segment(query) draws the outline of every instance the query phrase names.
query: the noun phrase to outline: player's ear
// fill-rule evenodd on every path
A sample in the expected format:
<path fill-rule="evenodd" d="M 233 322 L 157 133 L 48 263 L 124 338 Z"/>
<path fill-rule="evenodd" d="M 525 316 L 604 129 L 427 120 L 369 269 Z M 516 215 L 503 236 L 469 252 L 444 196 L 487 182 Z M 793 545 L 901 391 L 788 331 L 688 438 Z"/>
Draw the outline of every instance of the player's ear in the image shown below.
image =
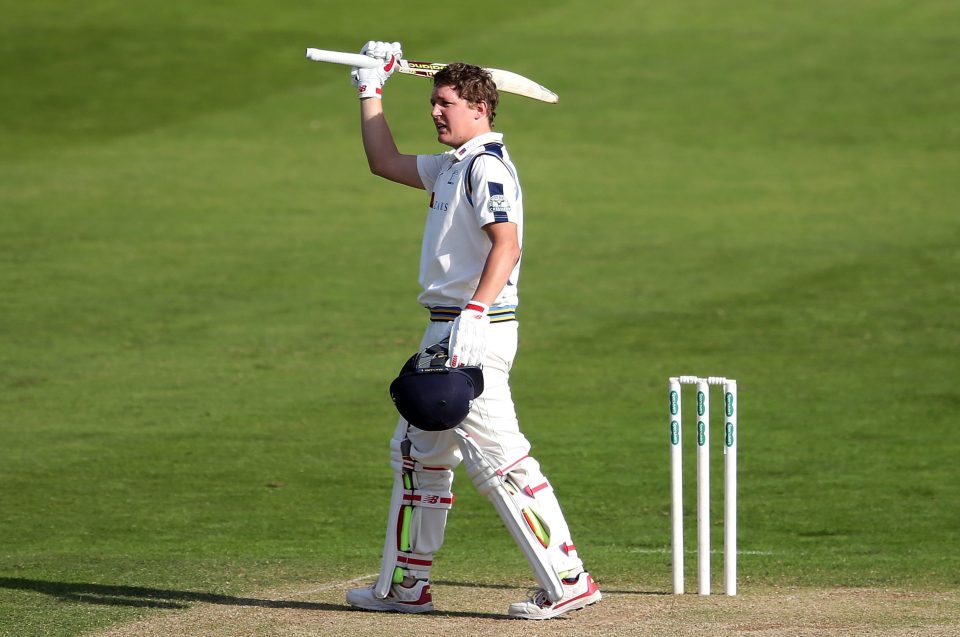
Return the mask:
<path fill-rule="evenodd" d="M 475 103 L 475 113 L 474 118 L 475 120 L 483 118 L 487 118 L 489 106 L 485 100 L 482 100 Z"/>

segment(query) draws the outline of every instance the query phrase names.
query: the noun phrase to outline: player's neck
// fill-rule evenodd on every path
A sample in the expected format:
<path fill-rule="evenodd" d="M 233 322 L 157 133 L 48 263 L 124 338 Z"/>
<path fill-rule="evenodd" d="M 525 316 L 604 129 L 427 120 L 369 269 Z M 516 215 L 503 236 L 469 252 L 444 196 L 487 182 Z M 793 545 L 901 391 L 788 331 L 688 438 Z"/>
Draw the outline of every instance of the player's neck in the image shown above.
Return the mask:
<path fill-rule="evenodd" d="M 493 132 L 489 125 L 475 130 L 470 136 L 465 136 L 460 143 L 449 142 L 448 144 L 451 148 L 458 149 L 468 144 L 474 140 L 482 136 Z"/>

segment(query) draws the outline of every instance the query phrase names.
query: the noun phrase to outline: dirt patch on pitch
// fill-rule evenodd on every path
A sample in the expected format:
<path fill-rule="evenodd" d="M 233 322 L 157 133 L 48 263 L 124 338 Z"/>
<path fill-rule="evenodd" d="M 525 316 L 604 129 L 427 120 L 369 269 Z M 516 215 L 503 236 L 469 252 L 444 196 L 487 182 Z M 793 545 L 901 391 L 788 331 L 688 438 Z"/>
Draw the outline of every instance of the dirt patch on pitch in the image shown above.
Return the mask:
<path fill-rule="evenodd" d="M 197 603 L 188 610 L 171 612 L 95 633 L 95 637 L 295 637 L 312 636 L 457 635 L 509 637 L 554 635 L 749 636 L 753 637 L 858 636 L 885 637 L 943 637 L 960 635 L 960 592 L 925 592 L 861 589 L 744 591 L 738 598 L 679 596 L 601 585 L 605 598 L 598 604 L 548 622 L 509 620 L 503 614 L 509 603 L 525 597 L 528 591 L 522 587 L 477 585 L 460 582 L 436 582 L 433 593 L 436 612 L 424 615 L 398 615 L 352 610 L 343 601 L 345 589 L 368 582 L 354 581 L 319 584 L 307 590 L 267 593 L 246 597 L 218 597 L 216 601 Z"/>

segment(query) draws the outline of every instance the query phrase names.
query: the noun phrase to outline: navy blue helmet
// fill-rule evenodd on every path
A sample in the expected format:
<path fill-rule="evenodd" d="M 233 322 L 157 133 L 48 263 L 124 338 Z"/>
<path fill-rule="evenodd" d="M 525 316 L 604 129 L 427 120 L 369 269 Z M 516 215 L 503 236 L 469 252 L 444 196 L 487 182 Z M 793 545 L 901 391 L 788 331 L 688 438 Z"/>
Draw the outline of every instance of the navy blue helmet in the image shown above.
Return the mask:
<path fill-rule="evenodd" d="M 402 367 L 398 376 L 390 385 L 390 394 L 397 409 L 408 423 L 418 428 L 431 431 L 441 431 L 451 429 L 463 422 L 469 412 L 470 402 L 481 394 L 484 386 L 482 370 L 479 366 L 458 367 L 454 368 L 445 366 L 448 360 L 448 341 L 444 340 L 425 349 L 412 356 Z"/>

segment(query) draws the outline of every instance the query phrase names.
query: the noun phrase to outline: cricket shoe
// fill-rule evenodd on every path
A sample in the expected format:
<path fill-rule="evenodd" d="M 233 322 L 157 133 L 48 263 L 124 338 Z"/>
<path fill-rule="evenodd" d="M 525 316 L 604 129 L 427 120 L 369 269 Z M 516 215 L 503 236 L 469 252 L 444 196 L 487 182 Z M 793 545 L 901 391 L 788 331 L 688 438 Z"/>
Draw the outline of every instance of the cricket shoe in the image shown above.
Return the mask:
<path fill-rule="evenodd" d="M 543 589 L 538 590 L 530 600 L 522 602 L 511 604 L 508 610 L 508 615 L 513 618 L 540 620 L 549 619 L 573 610 L 578 610 L 601 600 L 600 590 L 588 572 L 581 572 L 574 581 L 563 580 L 563 597 L 555 602 L 551 602 Z"/>
<path fill-rule="evenodd" d="M 427 580 L 419 580 L 412 586 L 408 588 L 397 584 L 392 584 L 386 598 L 382 599 L 376 597 L 372 587 L 351 589 L 347 591 L 346 602 L 352 606 L 368 610 L 407 613 L 421 613 L 433 611 L 432 596 L 430 592 L 430 586 Z"/>

